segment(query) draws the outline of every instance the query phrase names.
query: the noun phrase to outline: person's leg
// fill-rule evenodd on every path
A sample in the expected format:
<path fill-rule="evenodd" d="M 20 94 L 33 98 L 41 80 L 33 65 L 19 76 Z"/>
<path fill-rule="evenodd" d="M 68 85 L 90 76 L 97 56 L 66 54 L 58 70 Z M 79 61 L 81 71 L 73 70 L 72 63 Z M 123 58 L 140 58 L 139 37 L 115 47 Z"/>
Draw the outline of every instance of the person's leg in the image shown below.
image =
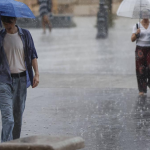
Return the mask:
<path fill-rule="evenodd" d="M 50 33 L 52 30 L 52 26 L 50 21 L 49 18 L 47 22 L 49 29 Z"/>
<path fill-rule="evenodd" d="M 0 83 L 0 107 L 2 119 L 2 129 L 1 138 L 1 142 L 5 142 L 13 140 L 13 135 L 12 133 L 14 125 L 13 111 L 12 94 L 12 89 L 10 85 L 2 83 Z"/>
<path fill-rule="evenodd" d="M 146 69 L 146 63 L 145 50 L 141 48 L 138 48 L 137 46 L 135 54 L 136 56 L 136 70 L 137 80 L 139 92 L 139 94 L 142 94 L 147 93 L 147 84 Z"/>
<path fill-rule="evenodd" d="M 46 27 L 45 18 L 45 14 L 42 18 L 42 22 L 43 32 L 45 35 L 46 31 Z"/>
<path fill-rule="evenodd" d="M 13 97 L 13 106 L 14 122 L 13 137 L 13 139 L 17 139 L 20 138 L 22 123 L 22 118 L 25 107 L 26 96 L 27 92 L 26 83 L 26 77 L 19 77 L 21 78 L 17 78 L 13 79 L 14 94 Z"/>
<path fill-rule="evenodd" d="M 45 35 L 46 31 L 46 25 L 48 24 L 49 20 L 47 15 L 45 14 L 43 14 L 42 21 L 43 32 Z M 50 24 L 50 23 L 49 22 L 49 24 Z"/>
<path fill-rule="evenodd" d="M 148 51 L 147 54 L 147 77 L 148 83 L 147 81 L 147 85 L 150 89 L 150 49 L 146 50 Z"/>
<path fill-rule="evenodd" d="M 52 28 L 52 26 L 48 16 L 46 15 L 44 15 L 45 24 L 47 24 L 50 32 L 51 32 Z"/>

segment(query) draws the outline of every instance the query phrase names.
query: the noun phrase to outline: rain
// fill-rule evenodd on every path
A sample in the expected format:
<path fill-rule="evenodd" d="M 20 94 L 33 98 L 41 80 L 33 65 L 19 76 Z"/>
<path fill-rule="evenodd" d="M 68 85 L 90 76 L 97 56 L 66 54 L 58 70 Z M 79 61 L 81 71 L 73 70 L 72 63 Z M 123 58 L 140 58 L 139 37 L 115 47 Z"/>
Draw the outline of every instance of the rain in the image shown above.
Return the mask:
<path fill-rule="evenodd" d="M 68 1 L 62 0 L 53 0 L 53 5 L 52 12 L 49 17 L 52 28 L 50 33 L 48 23 L 45 32 L 42 27 L 42 19 L 39 13 L 39 4 L 34 0 L 17 0 L 27 4 L 35 16 L 35 19 L 25 18 L 17 18 L 17 24 L 21 27 L 30 30 L 38 56 L 38 62 L 40 77 L 40 82 L 37 88 L 28 87 L 25 110 L 23 116 L 21 138 L 35 135 L 54 136 L 59 136 L 80 137 L 84 139 L 85 143 L 83 150 L 150 150 L 150 92 L 149 87 L 145 96 L 139 96 L 136 74 L 135 55 L 136 42 L 131 42 L 132 29 L 135 24 L 139 22 L 138 18 L 130 18 L 117 16 L 117 12 L 122 0 L 72 0 Z M 0 128 L 2 128 L 2 121 L 0 121 Z"/>

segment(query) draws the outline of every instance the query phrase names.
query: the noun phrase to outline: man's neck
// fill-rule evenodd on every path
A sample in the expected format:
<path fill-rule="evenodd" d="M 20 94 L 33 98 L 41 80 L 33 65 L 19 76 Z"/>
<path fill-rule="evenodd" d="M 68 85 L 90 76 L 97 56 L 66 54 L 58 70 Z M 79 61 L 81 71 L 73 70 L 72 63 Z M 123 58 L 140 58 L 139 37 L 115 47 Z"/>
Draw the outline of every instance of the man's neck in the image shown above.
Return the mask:
<path fill-rule="evenodd" d="M 18 29 L 15 25 L 15 27 L 9 30 L 6 29 L 7 33 L 12 34 L 14 34 L 18 32 Z"/>

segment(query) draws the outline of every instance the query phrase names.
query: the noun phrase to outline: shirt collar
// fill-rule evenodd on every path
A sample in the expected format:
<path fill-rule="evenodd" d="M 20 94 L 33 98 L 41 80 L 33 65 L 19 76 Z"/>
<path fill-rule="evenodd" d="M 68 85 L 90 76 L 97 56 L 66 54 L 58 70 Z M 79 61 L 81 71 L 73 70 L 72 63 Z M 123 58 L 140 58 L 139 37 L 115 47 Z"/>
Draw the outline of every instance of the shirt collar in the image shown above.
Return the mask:
<path fill-rule="evenodd" d="M 17 25 L 15 26 L 18 28 L 18 32 L 20 36 L 24 35 L 24 34 L 21 28 Z M 3 29 L 2 32 L 1 36 L 4 38 L 4 36 L 5 36 L 7 32 L 6 33 L 6 29 Z"/>
<path fill-rule="evenodd" d="M 15 26 L 19 29 L 18 30 L 19 35 L 24 35 L 22 29 L 17 25 Z"/>

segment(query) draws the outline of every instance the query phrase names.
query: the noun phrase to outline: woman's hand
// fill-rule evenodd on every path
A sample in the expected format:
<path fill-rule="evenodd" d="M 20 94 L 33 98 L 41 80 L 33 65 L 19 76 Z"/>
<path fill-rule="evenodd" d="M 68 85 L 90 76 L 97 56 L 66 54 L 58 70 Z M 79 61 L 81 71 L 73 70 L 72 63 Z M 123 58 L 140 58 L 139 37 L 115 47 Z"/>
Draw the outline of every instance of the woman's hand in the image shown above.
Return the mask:
<path fill-rule="evenodd" d="M 140 28 L 138 29 L 137 30 L 136 34 L 140 34 L 141 31 Z"/>
<path fill-rule="evenodd" d="M 131 39 L 132 42 L 136 41 L 136 39 L 140 37 L 140 34 L 141 30 L 139 29 L 137 29 L 137 32 L 132 34 Z"/>

